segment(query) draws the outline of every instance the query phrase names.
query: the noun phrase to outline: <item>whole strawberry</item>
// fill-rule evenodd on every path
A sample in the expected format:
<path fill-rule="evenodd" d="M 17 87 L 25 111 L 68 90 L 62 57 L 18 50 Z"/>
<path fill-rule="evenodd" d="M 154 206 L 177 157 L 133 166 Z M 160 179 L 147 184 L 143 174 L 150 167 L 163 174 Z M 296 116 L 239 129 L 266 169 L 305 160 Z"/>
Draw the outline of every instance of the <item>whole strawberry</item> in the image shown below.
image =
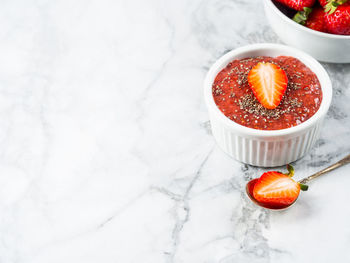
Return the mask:
<path fill-rule="evenodd" d="M 324 7 L 328 4 L 328 0 L 318 0 L 321 6 Z"/>
<path fill-rule="evenodd" d="M 327 30 L 325 26 L 325 18 L 326 14 L 323 9 L 323 8 L 316 6 L 318 7 L 313 8 L 312 12 L 309 15 L 305 23 L 305 26 L 311 29 L 322 32 L 327 32 Z"/>
<path fill-rule="evenodd" d="M 318 6 L 313 7 L 315 8 L 306 8 L 305 7 L 303 11 L 298 11 L 293 18 L 294 21 L 311 29 L 316 30 L 322 32 L 327 32 L 327 30 L 325 26 L 325 18 L 326 14 L 322 7 Z"/>
<path fill-rule="evenodd" d="M 342 35 L 350 35 L 350 2 L 346 2 L 346 3 L 340 5 L 336 7 L 336 10 L 332 12 L 332 11 L 325 16 L 325 26 L 328 32 L 330 33 Z"/>
<path fill-rule="evenodd" d="M 350 0 L 319 0 L 320 2 L 320 3 L 325 10 L 325 12 L 331 14 L 336 10 L 338 6 L 343 4 L 349 1 Z"/>
<path fill-rule="evenodd" d="M 316 0 L 276 0 L 279 2 L 288 7 L 298 11 L 302 11 L 305 7 L 312 7 L 314 4 Z"/>

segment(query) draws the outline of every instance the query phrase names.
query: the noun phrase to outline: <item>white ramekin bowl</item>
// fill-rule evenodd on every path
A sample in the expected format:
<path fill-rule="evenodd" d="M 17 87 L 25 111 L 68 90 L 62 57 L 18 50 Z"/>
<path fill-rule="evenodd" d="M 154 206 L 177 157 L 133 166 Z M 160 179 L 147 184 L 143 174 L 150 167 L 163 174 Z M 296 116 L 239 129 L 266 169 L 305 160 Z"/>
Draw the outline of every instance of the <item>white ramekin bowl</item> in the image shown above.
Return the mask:
<path fill-rule="evenodd" d="M 318 137 L 322 122 L 330 106 L 332 95 L 332 87 L 330 79 L 327 73 L 320 63 L 305 53 L 294 48 L 282 45 L 274 44 L 255 44 L 242 47 L 229 52 L 216 61 L 207 74 L 204 83 L 204 93 L 206 104 L 208 109 L 212 132 L 219 146 L 228 154 L 232 157 L 241 162 L 256 166 L 270 167 L 283 165 L 294 161 L 300 158 L 304 155 L 311 149 Z M 219 109 L 215 103 L 212 93 L 212 85 L 218 73 L 232 60 L 260 56 L 270 56 L 275 57 L 282 55 L 295 57 L 301 61 L 315 73 L 320 81 L 323 97 L 319 110 L 308 120 L 296 126 L 290 128 L 279 130 L 259 130 L 243 126 L 227 118 Z"/>
<path fill-rule="evenodd" d="M 300 49 L 308 53 L 318 60 L 326 62 L 337 63 L 350 63 L 350 36 L 338 35 L 325 33 L 313 30 L 299 24 L 295 22 L 276 7 L 272 0 L 264 0 L 265 12 L 267 18 L 272 28 L 284 43 Z"/>

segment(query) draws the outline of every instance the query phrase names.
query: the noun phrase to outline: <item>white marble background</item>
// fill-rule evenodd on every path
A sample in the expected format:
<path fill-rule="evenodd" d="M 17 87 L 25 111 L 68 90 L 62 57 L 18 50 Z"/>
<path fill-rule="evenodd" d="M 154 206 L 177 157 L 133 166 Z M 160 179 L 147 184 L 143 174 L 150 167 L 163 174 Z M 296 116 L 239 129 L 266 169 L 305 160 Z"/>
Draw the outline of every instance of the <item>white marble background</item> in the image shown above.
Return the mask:
<path fill-rule="evenodd" d="M 210 133 L 207 114 L 202 96 L 202 80 L 209 66 L 220 56 L 229 50 L 246 44 L 260 42 L 278 42 L 276 35 L 270 29 L 264 16 L 261 0 L 66 0 L 60 1 L 38 0 L 1 0 L 0 8 L 0 263 L 30 263 L 95 262 L 189 263 L 290 262 L 349 262 L 350 230 L 350 174 L 350 167 L 340 169 L 312 183 L 308 193 L 304 193 L 292 209 L 282 212 L 269 212 L 251 205 L 243 191 L 246 181 L 260 175 L 264 170 L 237 163 L 225 155 L 216 145 Z M 334 99 L 320 139 L 312 152 L 295 164 L 298 179 L 318 170 L 350 153 L 350 65 L 325 65 L 334 83 Z"/>

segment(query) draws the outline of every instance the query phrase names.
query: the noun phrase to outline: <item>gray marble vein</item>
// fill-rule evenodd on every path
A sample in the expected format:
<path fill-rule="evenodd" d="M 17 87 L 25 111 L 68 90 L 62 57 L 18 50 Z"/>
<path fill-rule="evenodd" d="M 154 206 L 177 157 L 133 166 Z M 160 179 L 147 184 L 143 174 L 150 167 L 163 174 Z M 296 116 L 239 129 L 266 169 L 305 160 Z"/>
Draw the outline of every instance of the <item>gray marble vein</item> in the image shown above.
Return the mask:
<path fill-rule="evenodd" d="M 301 196 L 293 208 L 279 212 L 266 211 L 253 205 L 244 193 L 245 183 L 267 170 L 238 163 L 223 153 L 214 142 L 202 94 L 202 85 L 205 74 L 214 61 L 230 50 L 247 44 L 263 42 L 282 43 L 268 25 L 260 0 L 183 0 L 175 1 L 153 0 L 96 0 L 82 1 L 15 0 L 0 2 L 0 262 L 9 263 L 114 262 L 228 263 L 349 262 L 350 230 L 350 209 L 346 202 L 350 197 L 349 167 L 339 169 L 311 183 L 309 191 Z M 324 64 L 334 84 L 334 98 L 319 139 L 310 153 L 294 163 L 298 179 L 317 171 L 338 160 L 350 152 L 350 65 Z"/>

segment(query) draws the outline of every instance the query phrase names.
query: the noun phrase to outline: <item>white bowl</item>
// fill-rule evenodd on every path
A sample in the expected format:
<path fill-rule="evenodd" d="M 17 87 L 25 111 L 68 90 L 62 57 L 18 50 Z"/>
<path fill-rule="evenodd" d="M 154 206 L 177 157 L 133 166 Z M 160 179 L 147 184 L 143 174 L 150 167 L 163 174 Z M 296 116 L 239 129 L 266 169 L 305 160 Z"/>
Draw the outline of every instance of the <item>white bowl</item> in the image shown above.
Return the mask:
<path fill-rule="evenodd" d="M 266 15 L 272 28 L 284 43 L 300 49 L 308 53 L 318 60 L 326 62 L 339 63 L 350 63 L 350 36 L 330 34 L 317 31 L 310 29 L 295 22 L 279 10 L 271 0 L 264 0 L 265 12 Z"/>
<path fill-rule="evenodd" d="M 206 76 L 204 84 L 204 95 L 209 114 L 211 124 L 212 132 L 219 146 L 228 154 L 232 157 L 241 162 L 256 166 L 270 167 L 283 165 L 294 161 L 300 158 L 304 155 L 311 149 L 318 137 L 322 122 L 330 106 L 332 95 L 332 87 L 330 79 L 327 73 L 320 63 L 305 53 L 294 48 L 282 45 L 274 44 L 255 44 L 246 46 L 230 51 L 219 59 L 210 69 Z M 306 121 L 296 126 L 280 130 L 259 130 L 243 126 L 227 118 L 219 109 L 215 103 L 212 93 L 212 85 L 218 73 L 232 60 L 250 57 L 263 56 L 267 56 L 276 57 L 281 55 L 295 57 L 301 61 L 315 73 L 320 81 L 323 97 L 319 110 L 310 118 Z"/>

